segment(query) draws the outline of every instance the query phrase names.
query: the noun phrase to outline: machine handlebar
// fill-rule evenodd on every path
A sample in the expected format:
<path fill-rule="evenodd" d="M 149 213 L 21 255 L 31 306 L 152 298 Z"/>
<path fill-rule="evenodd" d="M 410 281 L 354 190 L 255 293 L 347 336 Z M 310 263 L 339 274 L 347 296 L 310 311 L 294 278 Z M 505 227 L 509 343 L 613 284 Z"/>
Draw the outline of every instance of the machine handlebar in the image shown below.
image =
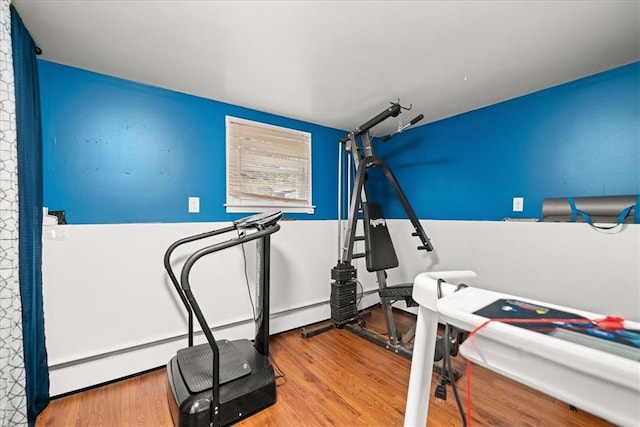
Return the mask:
<path fill-rule="evenodd" d="M 390 117 L 395 117 L 399 115 L 402 108 L 399 102 L 395 103 L 392 103 L 392 105 L 371 119 L 355 129 L 350 133 L 341 139 L 340 142 L 343 143 L 349 140 L 353 136 L 357 136 L 363 134 L 373 127 Z"/>

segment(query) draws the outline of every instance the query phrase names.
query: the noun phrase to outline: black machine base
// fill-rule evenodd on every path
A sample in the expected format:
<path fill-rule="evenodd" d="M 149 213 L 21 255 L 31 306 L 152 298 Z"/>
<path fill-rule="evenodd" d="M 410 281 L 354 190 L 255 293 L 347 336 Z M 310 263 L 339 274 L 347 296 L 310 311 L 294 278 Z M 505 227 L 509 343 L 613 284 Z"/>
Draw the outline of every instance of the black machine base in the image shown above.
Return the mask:
<path fill-rule="evenodd" d="M 409 360 L 411 360 L 412 356 L 412 349 L 405 348 L 401 345 L 393 345 L 385 338 L 377 334 L 366 329 L 359 325 L 348 324 L 344 327 L 349 331 L 356 334 L 365 339 L 384 348 Z"/>
<path fill-rule="evenodd" d="M 275 403 L 276 399 L 275 373 L 268 357 L 260 354 L 256 351 L 252 342 L 248 340 L 237 340 L 228 342 L 237 350 L 237 358 L 246 360 L 249 365 L 250 373 L 231 381 L 220 385 L 220 407 L 219 411 L 220 425 L 228 425 L 233 424 Z M 170 409 L 175 427 L 209 426 L 211 421 L 211 386 L 207 390 L 196 392 L 190 392 L 183 376 L 176 356 L 171 359 L 167 366 L 169 386 L 169 395 Z"/>
<path fill-rule="evenodd" d="M 400 345 L 393 345 L 379 335 L 366 329 L 359 325 L 346 324 L 345 326 L 347 330 L 356 334 L 366 339 L 371 342 L 380 346 L 391 352 L 401 356 L 408 360 L 412 360 L 412 349 L 408 349 Z M 433 368 L 433 372 L 439 375 L 442 373 L 442 367 L 434 363 Z M 451 369 L 455 381 L 457 381 L 462 375 L 459 371 Z M 449 382 L 448 377 L 448 372 L 447 375 L 447 382 Z"/>

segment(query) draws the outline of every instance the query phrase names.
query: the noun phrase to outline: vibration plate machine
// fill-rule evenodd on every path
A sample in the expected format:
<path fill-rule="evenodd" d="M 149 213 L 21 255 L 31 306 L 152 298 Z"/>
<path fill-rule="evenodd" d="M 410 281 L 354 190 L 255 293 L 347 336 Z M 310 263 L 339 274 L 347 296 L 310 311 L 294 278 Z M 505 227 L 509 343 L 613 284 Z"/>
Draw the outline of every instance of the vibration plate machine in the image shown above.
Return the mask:
<path fill-rule="evenodd" d="M 178 240 L 171 245 L 165 253 L 164 264 L 170 278 L 188 313 L 188 347 L 178 351 L 167 365 L 169 387 L 168 398 L 174 424 L 180 427 L 203 426 L 221 426 L 235 423 L 275 403 L 276 399 L 275 373 L 269 358 L 269 313 L 270 235 L 278 231 L 282 213 L 278 211 L 255 215 L 234 221 L 230 226 Z M 254 240 L 256 241 L 256 287 L 255 318 L 256 334 L 253 342 L 247 339 L 230 341 L 224 340 L 216 341 L 191 289 L 189 279 L 190 271 L 196 262 L 206 256 Z M 191 254 L 185 261 L 178 281 L 171 267 L 171 253 L 182 244 L 234 232 L 234 237 L 202 248 Z M 208 342 L 193 346 L 193 318 L 194 314 Z"/>

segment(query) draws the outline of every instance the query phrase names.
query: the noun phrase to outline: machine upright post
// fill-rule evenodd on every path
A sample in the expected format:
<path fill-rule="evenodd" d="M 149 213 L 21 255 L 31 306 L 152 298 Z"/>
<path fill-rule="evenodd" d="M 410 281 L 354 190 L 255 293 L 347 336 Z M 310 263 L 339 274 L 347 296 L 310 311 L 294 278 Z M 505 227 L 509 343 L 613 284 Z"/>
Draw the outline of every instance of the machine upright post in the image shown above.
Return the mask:
<path fill-rule="evenodd" d="M 345 234 L 345 241 L 343 245 L 343 250 L 341 258 L 342 262 L 350 263 L 352 259 L 356 228 L 358 214 L 361 208 L 361 204 L 366 201 L 366 191 L 364 186 L 366 167 L 366 158 L 359 161 L 356 170 L 356 177 L 354 183 L 354 188 L 352 195 L 350 206 L 348 214 L 347 227 Z"/>
<path fill-rule="evenodd" d="M 256 319 L 255 323 L 256 327 L 255 346 L 256 350 L 261 354 L 265 356 L 269 356 L 269 325 L 270 301 L 270 286 L 265 286 L 265 283 L 269 283 L 270 267 L 270 236 L 266 235 L 256 241 L 257 255 L 258 259 L 256 264 L 259 269 L 256 273 Z"/>

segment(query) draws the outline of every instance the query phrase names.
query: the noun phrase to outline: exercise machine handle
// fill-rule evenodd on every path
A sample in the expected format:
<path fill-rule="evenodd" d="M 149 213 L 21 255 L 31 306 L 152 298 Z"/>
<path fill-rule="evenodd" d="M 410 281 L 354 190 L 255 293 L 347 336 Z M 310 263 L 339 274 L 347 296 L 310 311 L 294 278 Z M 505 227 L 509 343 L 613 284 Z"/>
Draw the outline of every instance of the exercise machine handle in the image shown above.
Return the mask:
<path fill-rule="evenodd" d="M 407 128 L 417 123 L 423 119 L 425 115 L 421 114 L 412 119 L 408 124 L 407 124 L 398 129 L 397 131 L 384 137 L 383 138 L 383 142 L 386 142 L 385 143 L 398 133 L 400 133 Z"/>
<path fill-rule="evenodd" d="M 363 134 L 372 128 L 385 120 L 390 117 L 395 117 L 399 115 L 402 107 L 399 103 L 392 103 L 392 105 L 371 119 L 355 129 L 354 131 L 344 137 L 339 141 L 343 143 L 347 141 L 353 136 L 357 136 Z"/>
<path fill-rule="evenodd" d="M 229 227 L 198 234 L 180 239 L 169 246 L 164 256 L 164 266 L 174 287 L 187 311 L 188 319 L 188 345 L 190 348 L 193 344 L 193 312 L 179 283 L 178 282 L 171 265 L 171 254 L 181 245 L 228 232 L 233 230 L 236 226 L 229 226 Z"/>
<path fill-rule="evenodd" d="M 280 228 L 280 224 L 275 224 L 254 233 L 244 235 L 200 249 L 193 254 L 186 260 L 181 273 L 181 287 L 185 292 L 190 290 L 189 276 L 191 269 L 195 263 L 201 258 L 212 253 L 216 252 L 254 240 L 258 239 L 277 232 Z"/>

